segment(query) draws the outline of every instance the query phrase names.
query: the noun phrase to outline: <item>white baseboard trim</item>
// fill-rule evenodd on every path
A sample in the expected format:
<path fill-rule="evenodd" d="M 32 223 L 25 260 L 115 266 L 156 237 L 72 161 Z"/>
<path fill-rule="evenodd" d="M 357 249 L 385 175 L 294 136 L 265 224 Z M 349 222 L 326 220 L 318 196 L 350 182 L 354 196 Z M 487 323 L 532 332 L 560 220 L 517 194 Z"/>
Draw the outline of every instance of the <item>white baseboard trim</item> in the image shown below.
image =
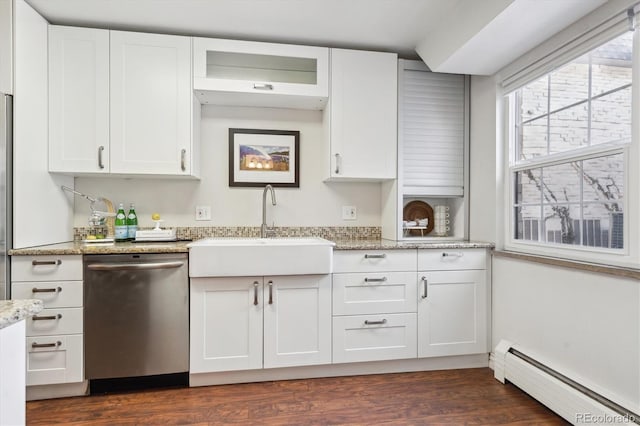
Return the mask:
<path fill-rule="evenodd" d="M 346 376 L 407 372 L 488 367 L 488 354 L 414 359 L 337 364 L 326 365 L 269 369 L 264 369 L 190 374 L 189 383 L 191 387 L 226 384 L 312 378 Z"/>
<path fill-rule="evenodd" d="M 69 383 L 46 385 L 27 386 L 26 391 L 26 400 L 28 401 L 46 399 L 89 395 L 89 383 L 86 379 L 85 381 L 76 383 Z"/>

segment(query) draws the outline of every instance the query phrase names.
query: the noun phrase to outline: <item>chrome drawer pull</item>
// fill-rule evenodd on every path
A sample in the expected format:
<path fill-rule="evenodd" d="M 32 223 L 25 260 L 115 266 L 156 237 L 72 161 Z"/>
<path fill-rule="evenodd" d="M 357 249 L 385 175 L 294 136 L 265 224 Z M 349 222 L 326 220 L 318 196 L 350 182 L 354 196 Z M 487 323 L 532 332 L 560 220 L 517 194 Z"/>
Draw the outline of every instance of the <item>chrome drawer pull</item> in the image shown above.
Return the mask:
<path fill-rule="evenodd" d="M 365 283 L 374 282 L 385 282 L 387 281 L 387 277 L 384 277 L 380 278 L 366 278 L 364 279 Z"/>
<path fill-rule="evenodd" d="M 44 261 L 33 260 L 32 262 L 32 266 L 39 266 L 52 265 L 54 266 L 61 265 L 62 261 L 59 259 L 56 260 Z"/>
<path fill-rule="evenodd" d="M 99 146 L 98 149 L 98 165 L 100 169 L 104 169 L 105 167 L 103 161 L 103 156 L 104 146 Z"/>
<path fill-rule="evenodd" d="M 273 90 L 273 88 L 274 88 L 272 84 L 263 84 L 255 83 L 253 87 L 257 90 Z"/>
<path fill-rule="evenodd" d="M 59 293 L 63 290 L 62 289 L 61 287 L 53 288 L 47 288 L 43 289 L 37 288 L 33 287 L 35 288 L 32 288 L 32 293 Z"/>
<path fill-rule="evenodd" d="M 428 282 L 426 277 L 424 276 L 420 278 L 423 283 L 423 290 L 422 299 L 426 299 L 428 295 Z"/>
<path fill-rule="evenodd" d="M 182 149 L 181 152 L 181 169 L 183 172 L 186 171 L 186 149 Z"/>
<path fill-rule="evenodd" d="M 50 320 L 57 320 L 62 318 L 62 315 L 60 314 L 56 314 L 58 315 L 44 316 L 40 316 L 34 315 L 32 318 L 33 321 Z"/>
<path fill-rule="evenodd" d="M 258 281 L 254 281 L 253 286 L 254 284 L 254 299 L 253 303 L 254 305 L 258 305 L 258 285 L 259 285 Z"/>
<path fill-rule="evenodd" d="M 269 280 L 271 281 L 268 281 L 269 291 L 269 297 L 268 304 L 272 305 L 273 303 L 273 281 Z"/>
<path fill-rule="evenodd" d="M 366 259 L 382 259 L 386 258 L 386 254 L 365 254 L 364 257 Z"/>
<path fill-rule="evenodd" d="M 382 325 L 387 323 L 387 320 L 385 319 L 383 319 L 379 321 L 375 321 L 365 320 L 365 325 Z"/>
<path fill-rule="evenodd" d="M 463 257 L 463 253 L 461 252 L 454 252 L 446 253 L 448 252 L 443 252 L 442 255 L 442 257 L 459 257 L 457 258 Z"/>
<path fill-rule="evenodd" d="M 337 153 L 335 155 L 336 160 L 335 164 L 336 164 L 335 170 L 335 174 L 340 174 L 340 163 L 339 165 L 340 159 L 340 155 L 341 154 Z"/>
<path fill-rule="evenodd" d="M 62 341 L 58 341 L 54 343 L 49 343 L 41 344 L 35 343 L 37 342 L 32 343 L 32 348 L 43 348 L 54 347 L 58 347 L 62 345 Z"/>

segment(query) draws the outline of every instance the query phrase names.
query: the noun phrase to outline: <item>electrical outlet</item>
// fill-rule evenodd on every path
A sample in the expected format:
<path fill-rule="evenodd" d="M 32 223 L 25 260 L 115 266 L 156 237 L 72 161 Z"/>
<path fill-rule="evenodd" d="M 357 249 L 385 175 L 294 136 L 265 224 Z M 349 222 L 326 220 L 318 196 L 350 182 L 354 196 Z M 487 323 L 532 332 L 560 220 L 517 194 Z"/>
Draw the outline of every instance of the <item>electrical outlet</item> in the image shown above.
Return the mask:
<path fill-rule="evenodd" d="M 196 206 L 195 213 L 195 220 L 198 221 L 207 221 L 211 220 L 211 207 L 209 206 Z"/>
<path fill-rule="evenodd" d="M 342 206 L 342 219 L 345 220 L 356 220 L 357 218 L 357 211 L 356 206 Z"/>

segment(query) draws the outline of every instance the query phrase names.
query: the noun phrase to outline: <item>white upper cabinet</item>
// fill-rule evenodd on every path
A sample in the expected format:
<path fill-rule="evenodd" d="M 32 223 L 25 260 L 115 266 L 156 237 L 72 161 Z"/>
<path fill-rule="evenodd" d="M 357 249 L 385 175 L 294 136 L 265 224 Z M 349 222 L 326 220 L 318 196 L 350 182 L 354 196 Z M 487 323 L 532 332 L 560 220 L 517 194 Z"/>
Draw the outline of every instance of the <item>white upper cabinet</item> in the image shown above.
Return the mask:
<path fill-rule="evenodd" d="M 148 174 L 189 175 L 191 166 L 191 45 L 189 37 L 111 31 L 111 61 L 110 65 L 111 79 L 110 95 L 111 131 L 111 172 L 126 174 Z"/>
<path fill-rule="evenodd" d="M 330 161 L 329 180 L 383 180 L 396 179 L 397 122 L 397 55 L 388 53 L 335 49 L 331 49 L 331 84 L 330 99 L 324 117 L 330 144 Z"/>
<path fill-rule="evenodd" d="M 108 173 L 109 169 L 109 31 L 97 29 L 49 26 L 49 172 Z"/>
<path fill-rule="evenodd" d="M 69 27 L 49 26 L 49 171 L 78 175 L 87 174 L 155 175 L 170 176 L 198 176 L 199 170 L 196 160 L 200 110 L 192 92 L 191 60 L 191 39 L 187 37 Z"/>
<path fill-rule="evenodd" d="M 204 38 L 194 38 L 194 91 L 202 104 L 254 106 L 311 109 L 323 109 L 327 101 L 329 84 L 328 71 L 329 48 Z"/>

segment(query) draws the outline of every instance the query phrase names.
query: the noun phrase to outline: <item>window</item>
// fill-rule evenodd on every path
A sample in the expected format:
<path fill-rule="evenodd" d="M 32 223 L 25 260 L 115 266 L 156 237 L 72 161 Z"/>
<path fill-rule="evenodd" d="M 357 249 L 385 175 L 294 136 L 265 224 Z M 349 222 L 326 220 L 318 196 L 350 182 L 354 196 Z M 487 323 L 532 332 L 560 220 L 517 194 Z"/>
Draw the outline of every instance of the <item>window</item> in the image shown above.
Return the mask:
<path fill-rule="evenodd" d="M 627 32 L 510 94 L 510 126 L 511 142 L 509 171 L 512 183 L 511 214 L 511 229 L 512 241 L 524 244 L 542 244 L 570 248 L 622 251 L 625 247 L 624 221 L 626 193 L 626 164 L 631 137 L 633 33 Z"/>

